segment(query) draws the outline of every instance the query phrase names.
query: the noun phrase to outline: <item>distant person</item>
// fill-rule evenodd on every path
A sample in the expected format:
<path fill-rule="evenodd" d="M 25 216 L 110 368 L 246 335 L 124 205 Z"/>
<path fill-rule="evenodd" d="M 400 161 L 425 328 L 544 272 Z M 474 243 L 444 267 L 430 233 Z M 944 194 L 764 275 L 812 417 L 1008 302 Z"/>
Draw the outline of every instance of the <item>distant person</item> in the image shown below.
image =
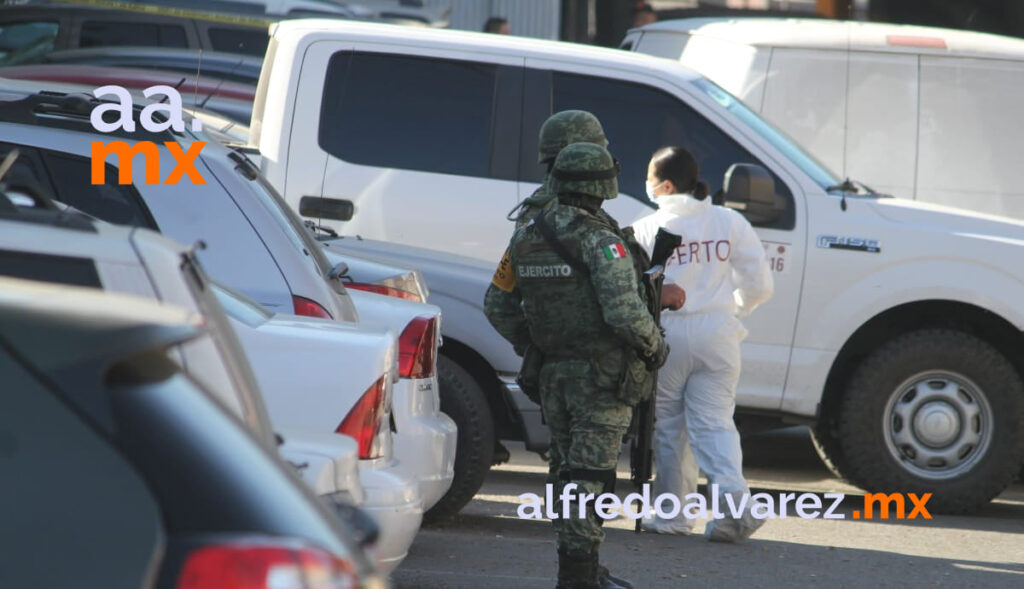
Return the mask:
<path fill-rule="evenodd" d="M 484 26 L 483 31 L 487 33 L 491 33 L 509 35 L 510 33 L 510 28 L 507 19 L 500 17 L 491 17 L 486 22 Z"/>
<path fill-rule="evenodd" d="M 636 3 L 636 4 L 632 11 L 633 21 L 633 27 L 636 28 L 644 26 L 658 21 L 658 17 L 653 9 L 647 2 L 641 1 Z"/>

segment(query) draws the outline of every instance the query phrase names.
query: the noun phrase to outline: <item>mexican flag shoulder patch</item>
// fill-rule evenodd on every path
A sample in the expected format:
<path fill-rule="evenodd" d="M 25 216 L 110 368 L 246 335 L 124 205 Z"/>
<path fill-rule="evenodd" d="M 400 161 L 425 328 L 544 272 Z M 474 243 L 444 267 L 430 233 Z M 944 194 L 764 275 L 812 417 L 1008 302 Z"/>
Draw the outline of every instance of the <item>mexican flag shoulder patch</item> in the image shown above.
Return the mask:
<path fill-rule="evenodd" d="M 627 252 L 621 243 L 612 243 L 614 244 L 607 245 L 602 248 L 602 252 L 607 260 L 611 260 L 619 258 L 623 258 L 627 257 Z"/>

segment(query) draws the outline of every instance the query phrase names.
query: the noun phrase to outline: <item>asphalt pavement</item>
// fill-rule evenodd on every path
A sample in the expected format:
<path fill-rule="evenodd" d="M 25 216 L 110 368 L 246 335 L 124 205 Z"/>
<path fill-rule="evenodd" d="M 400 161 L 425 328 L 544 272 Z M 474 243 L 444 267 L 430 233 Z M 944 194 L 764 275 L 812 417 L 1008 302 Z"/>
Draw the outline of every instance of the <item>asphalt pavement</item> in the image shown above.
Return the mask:
<path fill-rule="evenodd" d="M 624 517 L 608 522 L 601 561 L 638 588 L 776 588 L 805 587 L 854 588 L 875 587 L 1024 588 L 1024 485 L 1017 483 L 981 511 L 969 516 L 933 515 L 932 519 L 874 520 L 852 519 L 852 512 L 862 507 L 863 492 L 833 477 L 818 460 L 804 428 L 791 429 L 744 437 L 745 473 L 754 492 L 765 491 L 776 497 L 782 492 L 848 493 L 838 512 L 846 519 L 800 519 L 794 517 L 770 520 L 748 541 L 735 545 L 710 543 L 702 536 L 703 522 L 697 523 L 696 535 L 683 537 L 633 533 L 633 521 Z M 512 461 L 492 469 L 482 490 L 456 519 L 422 528 L 405 562 L 392 575 L 397 589 L 552 589 L 555 585 L 557 565 L 553 531 L 548 520 L 525 520 L 517 517 L 520 493 L 544 494 L 545 463 L 536 455 L 511 445 Z M 622 497 L 633 491 L 628 480 L 628 464 L 624 459 L 619 466 L 618 495 Z"/>

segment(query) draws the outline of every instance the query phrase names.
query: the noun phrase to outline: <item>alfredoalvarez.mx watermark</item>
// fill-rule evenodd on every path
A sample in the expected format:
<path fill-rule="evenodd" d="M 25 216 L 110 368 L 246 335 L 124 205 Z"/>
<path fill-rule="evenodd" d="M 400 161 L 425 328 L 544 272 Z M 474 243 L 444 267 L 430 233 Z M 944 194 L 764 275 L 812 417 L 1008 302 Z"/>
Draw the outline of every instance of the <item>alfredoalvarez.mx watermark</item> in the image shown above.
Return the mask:
<path fill-rule="evenodd" d="M 105 163 L 108 156 L 114 154 L 118 161 L 118 184 L 133 184 L 132 161 L 135 156 L 141 154 L 145 160 L 145 184 L 177 184 L 186 174 L 193 184 L 207 184 L 195 167 L 195 161 L 205 144 L 202 140 L 191 143 L 185 152 L 176 140 L 162 143 L 176 162 L 175 167 L 162 183 L 159 177 L 160 150 L 153 141 L 139 141 L 130 146 L 126 141 L 91 142 L 91 185 L 103 184 L 105 180 Z M 117 101 L 100 103 L 90 112 L 90 121 L 94 129 L 102 133 L 111 133 L 120 130 L 132 133 L 136 130 L 133 114 L 134 104 L 130 93 L 123 86 L 107 85 L 93 90 L 95 98 L 112 95 L 117 97 Z M 171 129 L 180 133 L 185 129 L 181 96 L 175 88 L 164 85 L 157 85 L 145 89 L 142 94 L 147 98 L 160 94 L 165 97 L 160 101 L 148 104 L 142 110 L 139 117 L 141 126 L 148 131 L 158 133 Z M 200 131 L 203 123 L 195 117 L 191 126 L 193 131 Z M 104 114 L 109 112 L 116 114 L 117 118 L 112 122 L 104 119 Z M 153 118 L 156 113 L 163 113 L 163 120 L 158 121 Z"/>
<path fill-rule="evenodd" d="M 652 511 L 663 519 L 674 519 L 680 515 L 693 519 L 723 519 L 727 517 L 738 518 L 748 512 L 756 519 L 790 518 L 791 513 L 802 519 L 846 519 L 846 514 L 837 511 L 846 499 L 845 493 L 781 493 L 777 495 L 765 492 L 753 493 L 721 493 L 716 483 L 709 486 L 710 502 L 701 493 L 691 493 L 682 498 L 672 493 L 663 493 L 652 500 L 649 485 L 645 484 L 640 493 L 632 493 L 621 499 L 614 493 L 595 494 L 578 492 L 579 487 L 574 483 L 568 483 L 557 492 L 551 484 L 546 485 L 544 499 L 533 493 L 526 493 L 519 496 L 521 503 L 516 512 L 521 519 L 567 519 L 572 517 L 585 518 L 591 511 L 603 520 L 615 519 L 622 514 L 631 519 L 640 519 Z M 933 494 L 897 493 L 868 493 L 863 496 L 863 509 L 851 512 L 852 519 L 932 519 L 926 505 Z"/>

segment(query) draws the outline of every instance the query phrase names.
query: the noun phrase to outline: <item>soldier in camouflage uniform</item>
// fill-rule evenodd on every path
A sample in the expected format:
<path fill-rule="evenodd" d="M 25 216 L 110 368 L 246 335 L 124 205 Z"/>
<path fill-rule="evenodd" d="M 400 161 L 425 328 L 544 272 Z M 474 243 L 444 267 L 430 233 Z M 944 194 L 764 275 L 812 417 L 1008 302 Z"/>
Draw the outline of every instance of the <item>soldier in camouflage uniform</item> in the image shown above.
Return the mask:
<path fill-rule="evenodd" d="M 486 296 L 485 311 L 493 326 L 522 354 L 533 348 L 544 354 L 538 377 L 540 400 L 552 437 L 549 480 L 558 498 L 564 485 L 575 482 L 577 493 L 599 494 L 613 489 L 619 451 L 645 376 L 664 362 L 668 348 L 642 297 L 636 268 L 618 227 L 601 213 L 603 200 L 617 197 L 617 164 L 601 145 L 578 142 L 565 147 L 555 160 L 549 185 L 557 200 L 516 231 Z M 589 503 L 585 518 L 579 518 L 579 501 L 570 502 L 568 520 L 555 519 L 559 557 L 558 589 L 626 588 L 598 566 L 598 549 L 604 537 L 600 520 Z"/>

